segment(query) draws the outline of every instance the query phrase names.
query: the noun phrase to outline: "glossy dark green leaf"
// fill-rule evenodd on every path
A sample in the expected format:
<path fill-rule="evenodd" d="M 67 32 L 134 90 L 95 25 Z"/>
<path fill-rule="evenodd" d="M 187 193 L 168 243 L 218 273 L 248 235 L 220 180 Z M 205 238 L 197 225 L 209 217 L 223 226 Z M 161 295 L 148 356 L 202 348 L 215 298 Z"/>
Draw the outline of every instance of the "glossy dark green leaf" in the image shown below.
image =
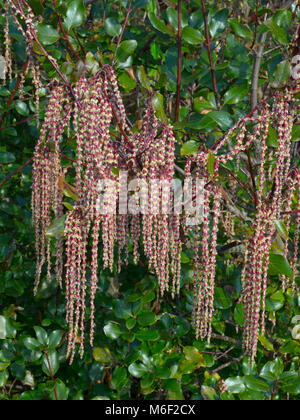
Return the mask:
<path fill-rule="evenodd" d="M 57 30 L 52 27 L 52 26 L 41 23 L 37 25 L 38 33 L 38 37 L 42 44 L 48 46 L 46 45 L 51 45 L 58 41 L 60 37 L 60 36 Z"/>
<path fill-rule="evenodd" d="M 235 86 L 229 89 L 226 93 L 224 99 L 224 104 L 228 104 L 230 105 L 237 104 L 244 98 L 248 95 L 249 91 L 249 87 L 244 85 L 240 86 Z"/>
<path fill-rule="evenodd" d="M 59 369 L 60 364 L 59 363 L 59 358 L 58 353 L 54 350 L 50 350 L 48 353 L 43 356 L 42 363 L 42 371 L 50 377 L 53 376 L 51 375 L 55 376 Z"/>
<path fill-rule="evenodd" d="M 78 27 L 82 25 L 85 19 L 85 7 L 83 1 L 84 0 L 73 0 L 68 7 L 66 14 L 66 17 L 64 22 L 68 30 L 69 31 L 71 30 L 70 29 Z"/>
<path fill-rule="evenodd" d="M 137 331 L 135 335 L 138 340 L 143 341 L 157 341 L 159 338 L 159 334 L 157 330 L 141 329 Z"/>
<path fill-rule="evenodd" d="M 251 390 L 257 391 L 260 392 L 266 392 L 270 391 L 270 387 L 268 383 L 261 379 L 253 377 L 255 376 L 249 375 L 244 377 L 244 384 Z"/>
<path fill-rule="evenodd" d="M 190 27 L 185 27 L 184 29 L 183 27 L 182 34 L 183 40 L 192 45 L 197 45 L 203 43 L 205 38 L 204 37 L 200 31 L 194 28 Z"/>
<path fill-rule="evenodd" d="M 232 394 L 238 394 L 244 391 L 245 391 L 246 387 L 245 388 L 244 380 L 243 378 L 238 376 L 239 377 L 236 377 L 228 378 L 225 382 L 229 390 Z"/>
<path fill-rule="evenodd" d="M 138 45 L 136 40 L 129 40 L 127 41 L 123 41 L 118 48 L 116 53 L 116 57 L 117 63 L 125 63 L 128 59 L 135 51 Z"/>
<path fill-rule="evenodd" d="M 150 326 L 156 323 L 156 317 L 154 313 L 152 312 L 143 312 L 138 315 L 138 324 L 142 326 L 143 327 Z"/>
<path fill-rule="evenodd" d="M 125 387 L 128 382 L 127 369 L 123 367 L 118 367 L 114 370 L 111 382 L 112 387 L 118 391 L 120 392 Z"/>
<path fill-rule="evenodd" d="M 29 110 L 27 104 L 24 102 L 19 100 L 15 102 L 15 108 L 18 113 L 23 116 L 29 116 Z"/>
<path fill-rule="evenodd" d="M 110 322 L 104 327 L 104 331 L 105 335 L 111 339 L 115 340 L 119 338 L 121 336 L 122 332 L 122 331 L 119 325 L 112 322 Z"/>
<path fill-rule="evenodd" d="M 277 275 L 282 274 L 290 278 L 294 277 L 293 276 L 293 272 L 291 267 L 288 261 L 281 255 L 274 254 L 270 254 L 270 259 L 269 268 L 268 270 L 270 275 Z"/>
<path fill-rule="evenodd" d="M 61 342 L 63 335 L 63 331 L 59 330 L 55 330 L 57 331 L 53 331 L 49 336 L 49 348 L 51 349 L 55 349 Z"/>
<path fill-rule="evenodd" d="M 46 347 L 49 345 L 49 338 L 47 332 L 41 327 L 38 326 L 34 327 L 34 328 L 37 338 L 38 342 L 43 346 Z"/>
<path fill-rule="evenodd" d="M 159 19 L 153 12 L 149 12 L 148 15 L 150 21 L 153 27 L 160 32 L 164 33 L 165 34 L 171 35 L 173 36 L 174 34 L 172 30 L 165 24 L 163 20 Z"/>
<path fill-rule="evenodd" d="M 281 358 L 276 358 L 275 360 L 267 363 L 262 369 L 260 373 L 260 377 L 270 381 L 274 381 L 279 378 L 282 374 L 284 370 L 284 366 L 283 362 Z"/>
<path fill-rule="evenodd" d="M 249 27 L 238 22 L 239 21 L 235 18 L 231 18 L 229 21 L 231 27 L 234 33 L 240 37 L 247 40 L 252 40 L 253 38 L 253 33 Z"/>
<path fill-rule="evenodd" d="M 141 378 L 148 374 L 148 368 L 142 364 L 140 363 L 133 363 L 129 366 L 128 370 L 130 374 L 136 378 Z"/>
<path fill-rule="evenodd" d="M 108 18 L 105 20 L 105 24 L 104 27 L 107 34 L 113 37 L 118 36 L 120 35 L 122 28 L 122 26 L 113 18 Z"/>

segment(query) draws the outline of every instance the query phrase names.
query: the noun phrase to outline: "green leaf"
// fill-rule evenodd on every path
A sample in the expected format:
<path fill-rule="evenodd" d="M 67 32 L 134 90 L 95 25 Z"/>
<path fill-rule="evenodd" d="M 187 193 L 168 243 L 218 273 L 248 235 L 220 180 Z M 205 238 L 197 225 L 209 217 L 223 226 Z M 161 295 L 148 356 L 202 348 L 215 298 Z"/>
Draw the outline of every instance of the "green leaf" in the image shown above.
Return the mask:
<path fill-rule="evenodd" d="M 54 350 L 50 350 L 46 356 L 46 353 L 43 357 L 42 362 L 42 371 L 50 377 L 53 375 L 54 377 L 55 375 L 59 369 L 59 358 L 58 353 Z M 52 370 L 52 374 L 51 376 L 51 372 Z M 47 357 L 48 355 L 48 359 Z M 49 365 L 50 363 L 50 367 Z M 51 367 L 51 371 L 50 369 Z"/>
<path fill-rule="evenodd" d="M 24 339 L 24 344 L 26 348 L 32 351 L 35 351 L 39 349 L 40 345 L 40 343 L 34 338 L 28 337 Z"/>
<path fill-rule="evenodd" d="M 215 304 L 216 308 L 221 309 L 229 309 L 232 305 L 233 304 L 231 299 L 228 293 L 222 288 L 216 288 L 215 295 Z"/>
<path fill-rule="evenodd" d="M 199 147 L 199 143 L 193 140 L 191 140 L 184 143 L 181 149 L 181 154 L 182 156 L 186 156 L 194 154 L 198 152 Z"/>
<path fill-rule="evenodd" d="M 2 316 L 0 316 L 0 339 L 2 340 L 6 339 L 6 318 Z"/>
<path fill-rule="evenodd" d="M 248 95 L 249 91 L 249 87 L 245 85 L 240 85 L 242 86 L 235 86 L 229 89 L 226 93 L 224 97 L 224 104 L 226 104 L 230 105 L 237 104 L 244 98 Z"/>
<path fill-rule="evenodd" d="M 127 385 L 129 378 L 128 380 L 127 372 L 126 368 L 122 367 L 117 367 L 114 371 L 111 382 L 112 387 L 118 391 L 119 392 L 121 392 L 123 388 Z"/>
<path fill-rule="evenodd" d="M 107 18 L 105 21 L 105 23 L 104 28 L 107 34 L 113 37 L 118 36 L 120 35 L 122 28 L 122 26 L 113 18 Z"/>
<path fill-rule="evenodd" d="M 276 24 L 276 23 L 273 18 L 273 20 L 271 20 L 268 26 L 275 41 L 276 41 L 284 45 L 288 45 L 289 43 L 288 39 L 287 32 L 284 28 Z"/>
<path fill-rule="evenodd" d="M 113 340 L 115 340 L 119 338 L 121 336 L 122 332 L 122 331 L 119 325 L 112 322 L 109 322 L 104 328 L 104 332 L 107 337 Z"/>
<path fill-rule="evenodd" d="M 299 141 L 300 139 L 300 125 L 294 125 L 292 131 L 292 136 L 291 140 L 294 141 Z"/>
<path fill-rule="evenodd" d="M 225 382 L 226 384 L 232 394 L 238 394 L 244 391 L 245 391 L 246 388 L 242 377 L 236 376 L 238 377 L 228 378 Z"/>
<path fill-rule="evenodd" d="M 118 48 L 116 54 L 116 59 L 117 63 L 121 63 L 121 64 L 125 63 L 128 59 L 135 51 L 138 45 L 136 40 L 129 40 L 127 41 L 123 41 Z"/>
<path fill-rule="evenodd" d="M 278 64 L 278 65 L 274 73 L 273 78 L 272 86 L 277 88 L 286 84 L 289 80 L 291 76 L 291 72 L 292 72 L 290 63 L 286 60 Z"/>
<path fill-rule="evenodd" d="M 215 166 L 216 158 L 214 153 L 210 151 L 209 152 L 207 167 L 208 173 L 213 177 L 215 173 Z"/>
<path fill-rule="evenodd" d="M 109 364 L 112 359 L 112 356 L 110 350 L 107 348 L 94 348 L 93 352 L 93 356 L 96 362 L 98 362 L 102 364 Z"/>
<path fill-rule="evenodd" d="M 182 400 L 184 399 L 180 383 L 175 379 L 167 379 L 169 380 L 165 380 L 162 385 L 163 388 L 168 391 L 168 400 Z"/>
<path fill-rule="evenodd" d="M 146 90 L 151 91 L 152 87 L 151 86 L 151 82 L 146 73 L 144 66 L 140 66 L 137 71 L 137 76 L 143 88 L 148 89 Z"/>
<path fill-rule="evenodd" d="M 269 129 L 267 141 L 267 145 L 270 147 L 278 147 L 278 134 L 277 130 L 274 127 L 270 126 Z"/>
<path fill-rule="evenodd" d="M 39 41 L 45 46 L 53 44 L 59 40 L 60 36 L 57 30 L 52 27 L 53 26 L 42 24 L 41 23 L 37 25 L 38 35 Z"/>
<path fill-rule="evenodd" d="M 274 254 L 270 254 L 270 261 L 268 270 L 270 275 L 277 275 L 282 274 L 292 279 L 293 277 L 293 271 L 289 263 L 286 258 L 285 258 L 281 255 Z"/>
<path fill-rule="evenodd" d="M 41 0 L 29 0 L 29 4 L 36 16 L 37 15 L 42 15 L 45 9 L 44 8 L 41 2 Z"/>
<path fill-rule="evenodd" d="M 51 226 L 46 229 L 46 236 L 51 237 L 57 238 L 63 235 L 64 233 L 65 227 L 65 223 L 67 216 L 68 215 L 64 215 L 60 217 L 56 219 L 55 219 Z"/>
<path fill-rule="evenodd" d="M 49 348 L 51 349 L 55 349 L 61 342 L 63 335 L 63 331 L 59 330 L 56 330 L 51 333 L 49 337 Z"/>
<path fill-rule="evenodd" d="M 159 334 L 157 330 L 141 329 L 137 331 L 135 335 L 138 340 L 143 341 L 157 341 L 159 338 Z"/>
<path fill-rule="evenodd" d="M 286 225 L 281 221 L 280 220 L 276 220 L 275 223 L 276 228 L 280 236 L 284 239 L 288 239 L 288 233 Z"/>
<path fill-rule="evenodd" d="M 215 36 L 224 32 L 226 28 L 228 23 L 228 19 L 229 11 L 228 9 L 223 9 L 216 13 L 217 14 L 213 17 L 209 27 L 212 38 L 216 37 Z"/>
<path fill-rule="evenodd" d="M 69 393 L 69 389 L 67 387 L 60 379 L 56 379 L 55 383 L 55 387 L 58 400 L 60 401 L 64 401 L 68 400 Z M 54 391 L 54 388 L 51 393 L 51 399 L 54 400 L 56 399 Z"/>
<path fill-rule="evenodd" d="M 141 378 L 149 373 L 149 369 L 144 365 L 141 363 L 133 363 L 129 366 L 128 370 L 130 374 L 136 378 Z"/>
<path fill-rule="evenodd" d="M 271 312 L 280 310 L 284 305 L 285 299 L 282 291 L 280 290 L 278 291 L 267 298 L 266 303 L 266 309 Z"/>
<path fill-rule="evenodd" d="M 261 345 L 269 351 L 274 351 L 274 347 L 272 343 L 264 336 L 259 336 L 258 338 Z"/>
<path fill-rule="evenodd" d="M 233 18 L 228 20 L 232 29 L 235 34 L 244 39 L 248 40 L 252 40 L 253 38 L 253 33 L 250 28 L 246 26 L 239 23 L 237 19 Z"/>
<path fill-rule="evenodd" d="M 49 344 L 49 340 L 47 332 L 41 327 L 38 326 L 34 327 L 34 328 L 37 338 L 38 341 L 42 346 L 47 347 Z"/>
<path fill-rule="evenodd" d="M 0 153 L 0 164 L 6 164 L 14 162 L 16 158 L 15 157 L 12 153 L 6 152 L 2 152 L 4 153 Z"/>
<path fill-rule="evenodd" d="M 4 387 L 6 384 L 8 380 L 9 376 L 9 374 L 7 370 L 3 370 L 5 371 L 0 371 L 0 388 Z"/>
<path fill-rule="evenodd" d="M 19 100 L 15 102 L 15 108 L 18 113 L 23 116 L 29 116 L 29 112 L 30 114 L 27 104 L 24 102 Z"/>
<path fill-rule="evenodd" d="M 263 368 L 260 373 L 260 376 L 265 379 L 270 381 L 274 381 L 279 378 L 282 374 L 284 370 L 284 366 L 283 362 L 281 358 L 277 358 L 273 361 L 267 363 Z"/>
<path fill-rule="evenodd" d="M 234 312 L 234 319 L 240 327 L 243 327 L 245 322 L 245 314 L 244 305 L 241 303 L 240 303 L 236 305 Z"/>
<path fill-rule="evenodd" d="M 165 114 L 164 105 L 164 99 L 163 95 L 157 92 L 153 95 L 152 102 L 153 108 L 155 112 L 158 119 L 162 121 L 166 122 L 167 119 Z"/>
<path fill-rule="evenodd" d="M 84 22 L 85 18 L 85 7 L 83 1 L 84 0 L 73 0 L 70 4 L 67 10 L 66 17 L 65 21 L 64 22 L 69 32 L 71 28 L 73 28 L 81 26 Z"/>
<path fill-rule="evenodd" d="M 166 12 L 169 23 L 172 25 L 175 30 L 178 30 L 178 11 L 176 10 L 172 7 L 168 7 Z M 184 12 L 184 8 L 182 11 L 182 28 L 183 28 L 188 25 L 188 18 L 187 13 Z"/>
<path fill-rule="evenodd" d="M 182 38 L 187 42 L 192 45 L 196 45 L 200 44 L 204 42 L 204 37 L 200 31 L 194 28 L 190 27 L 184 27 L 182 31 Z"/>
<path fill-rule="evenodd" d="M 15 338 L 16 336 L 16 330 L 13 326 L 10 320 L 10 319 L 7 318 L 3 316 L 0 316 L 0 340 L 4 340 L 7 338 Z"/>
<path fill-rule="evenodd" d="M 139 314 L 138 319 L 138 324 L 142 326 L 143 327 L 150 326 L 156 323 L 156 317 L 154 313 L 152 312 L 143 312 Z"/>
<path fill-rule="evenodd" d="M 134 89 L 135 89 L 137 84 L 135 80 L 132 79 L 126 71 L 123 71 L 118 78 L 119 83 L 127 93 L 128 93 Z M 117 174 L 119 173 L 119 170 L 117 168 L 118 173 Z"/>
<path fill-rule="evenodd" d="M 131 319 L 127 319 L 126 322 L 126 326 L 128 330 L 130 330 L 134 328 L 136 324 L 136 320 L 133 318 L 129 318 Z"/>
<path fill-rule="evenodd" d="M 169 28 L 167 26 L 164 22 L 165 21 L 160 20 L 153 12 L 149 12 L 148 15 L 150 21 L 153 27 L 160 32 L 173 36 L 174 35 L 173 31 Z"/>
<path fill-rule="evenodd" d="M 269 384 L 263 380 L 261 379 L 255 378 L 254 376 L 250 375 L 244 377 L 244 384 L 251 390 L 262 392 L 268 392 L 270 389 Z"/>
<path fill-rule="evenodd" d="M 183 349 L 184 354 L 187 361 L 191 362 L 194 366 L 194 369 L 197 369 L 201 367 L 206 367 L 206 362 L 204 357 L 196 347 L 190 346 L 185 346 Z"/>
<path fill-rule="evenodd" d="M 298 373 L 296 372 L 284 372 L 280 377 L 279 382 L 281 386 L 282 391 L 293 395 L 299 395 L 300 393 L 300 377 Z"/>
<path fill-rule="evenodd" d="M 213 111 L 206 115 L 212 119 L 219 125 L 222 130 L 227 130 L 233 126 L 234 124 L 234 122 L 231 116 L 228 112 L 224 111 Z"/>

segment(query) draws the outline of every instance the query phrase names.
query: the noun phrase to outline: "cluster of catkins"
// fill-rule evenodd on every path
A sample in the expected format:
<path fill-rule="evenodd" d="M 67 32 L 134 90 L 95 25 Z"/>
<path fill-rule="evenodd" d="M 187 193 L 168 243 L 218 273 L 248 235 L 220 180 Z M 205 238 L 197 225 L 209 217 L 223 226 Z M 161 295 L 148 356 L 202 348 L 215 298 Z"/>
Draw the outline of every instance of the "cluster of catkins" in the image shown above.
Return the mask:
<path fill-rule="evenodd" d="M 193 240 L 194 254 L 194 302 L 193 317 L 197 338 L 211 340 L 216 270 L 217 240 L 224 191 L 218 182 L 219 167 L 234 160 L 238 171 L 242 154 L 253 145 L 259 148 L 260 161 L 258 188 L 256 195 L 257 213 L 251 227 L 252 234 L 247 238 L 244 268 L 242 277 L 245 312 L 244 346 L 253 362 L 256 354 L 259 334 L 264 334 L 266 292 L 267 288 L 269 257 L 276 229 L 275 221 L 284 220 L 289 233 L 291 225 L 293 199 L 298 200 L 292 262 L 293 276 L 291 287 L 295 291 L 300 223 L 300 173 L 290 165 L 291 132 L 295 115 L 295 106 L 291 92 L 277 93 L 272 108 L 267 103 L 254 115 L 242 119 L 210 150 L 202 150 L 187 160 L 186 177 L 196 176 L 204 180 L 203 219 L 193 230 L 187 229 L 185 216 L 168 210 L 173 206 L 174 194 L 167 190 L 154 188 L 149 190 L 149 185 L 173 182 L 175 163 L 175 140 L 171 127 L 157 119 L 150 98 L 147 104 L 142 129 L 138 133 L 131 129 L 119 90 L 117 80 L 111 67 L 105 66 L 96 76 L 89 78 L 82 76 L 74 88 L 54 81 L 51 86 L 49 105 L 34 156 L 32 205 L 36 237 L 37 271 L 35 285 L 37 291 L 44 264 L 50 277 L 52 273 L 50 240 L 47 236 L 47 230 L 52 220 L 64 217 L 62 181 L 66 171 L 61 165 L 61 141 L 64 133 L 74 132 L 77 146 L 76 171 L 76 206 L 66 215 L 65 230 L 66 264 L 63 264 L 64 237 L 58 235 L 56 241 L 56 276 L 61 286 L 65 278 L 67 302 L 67 321 L 69 325 L 69 338 L 68 353 L 73 361 L 76 343 L 80 344 L 83 356 L 86 304 L 89 290 L 91 311 L 91 326 L 90 341 L 93 345 L 95 326 L 95 295 L 97 290 L 101 243 L 103 269 L 120 270 L 123 263 L 127 264 L 129 237 L 133 245 L 134 262 L 139 260 L 141 238 L 150 269 L 157 276 L 162 296 L 168 290 L 174 296 L 180 289 L 182 237 L 185 233 Z M 11 46 L 9 35 L 9 20 L 11 15 L 26 40 L 28 57 L 33 57 L 32 50 L 33 43 L 38 41 L 35 17 L 26 0 L 8 0 L 6 12 L 5 43 L 6 70 L 10 77 L 12 73 Z M 120 191 L 130 185 L 130 179 L 119 177 L 121 171 L 125 171 L 137 181 L 132 187 L 131 206 L 140 210 L 127 214 L 127 196 L 123 198 L 126 205 L 126 211 L 120 194 L 118 203 L 119 211 L 99 212 L 99 187 L 103 180 L 109 181 Z M 36 111 L 38 116 L 40 83 L 38 63 L 31 58 L 32 77 L 36 88 Z M 270 125 L 278 131 L 278 148 L 269 155 L 266 143 Z M 115 191 L 105 183 L 105 205 L 115 208 Z M 56 60 L 41 46 L 43 54 L 57 70 Z M 277 162 L 273 172 L 265 173 L 271 159 Z M 234 236 L 234 225 L 226 223 L 226 232 Z M 289 241 L 288 236 L 285 243 L 284 256 L 289 257 Z M 288 288 L 290 280 L 282 275 L 283 287 Z M 111 126 L 117 126 L 116 135 L 112 136 Z M 272 182 L 273 190 L 267 195 L 267 187 Z M 193 201 L 197 192 L 194 185 Z M 93 247 L 89 253 L 90 240 Z"/>
<path fill-rule="evenodd" d="M 194 320 L 197 334 L 202 340 L 205 336 L 210 340 L 212 331 L 211 326 L 213 309 L 215 268 L 216 258 L 216 238 L 220 213 L 220 203 L 221 193 L 208 171 L 208 161 L 213 152 L 215 156 L 214 178 L 216 179 L 220 165 L 235 161 L 236 167 L 239 167 L 241 154 L 252 145 L 259 146 L 260 161 L 257 197 L 257 209 L 255 220 L 251 222 L 251 230 L 253 234 L 247 238 L 244 266 L 242 277 L 243 293 L 243 299 L 245 310 L 244 343 L 245 349 L 253 363 L 256 355 L 259 335 L 263 335 L 265 331 L 265 307 L 268 276 L 269 257 L 276 232 L 276 221 L 284 220 L 287 228 L 284 255 L 287 259 L 289 255 L 289 234 L 291 225 L 293 197 L 299 203 L 295 214 L 296 226 L 294 237 L 293 256 L 292 261 L 293 277 L 292 281 L 282 276 L 284 290 L 290 286 L 295 293 L 295 280 L 298 273 L 297 268 L 300 218 L 300 176 L 297 168 L 291 168 L 291 144 L 292 129 L 296 111 L 296 107 L 291 92 L 287 91 L 283 94 L 276 93 L 272 109 L 266 102 L 258 114 L 240 120 L 212 150 L 206 151 L 199 150 L 198 154 L 190 159 L 187 166 L 188 172 L 193 164 L 198 172 L 206 181 L 203 224 L 199 242 L 199 229 L 197 232 L 195 242 L 195 262 L 194 277 L 195 297 Z M 278 131 L 278 148 L 272 154 L 272 159 L 275 164 L 270 178 L 266 172 L 267 165 L 273 165 L 269 160 L 267 142 L 270 125 Z M 268 195 L 269 187 L 271 182 L 274 187 Z M 201 248 L 201 258 L 199 261 L 199 248 Z"/>
<path fill-rule="evenodd" d="M 77 145 L 76 176 L 75 186 L 78 200 L 74 209 L 68 212 L 65 224 L 66 252 L 65 278 L 67 301 L 67 320 L 70 327 L 69 344 L 69 353 L 73 359 L 76 342 L 80 342 L 83 354 L 87 287 L 90 291 L 91 319 L 91 345 L 93 341 L 95 326 L 95 309 L 94 304 L 98 281 L 99 247 L 101 241 L 103 269 L 115 270 L 115 249 L 118 248 L 118 269 L 128 261 L 129 237 L 133 244 L 135 263 L 139 260 L 139 239 L 143 236 L 144 252 L 148 259 L 150 268 L 156 275 L 160 284 L 162 294 L 171 287 L 173 294 L 179 291 L 181 266 L 180 216 L 162 210 L 168 200 L 171 206 L 172 196 L 159 189 L 145 191 L 148 201 L 141 205 L 136 203 L 140 211 L 128 213 L 126 196 L 124 212 L 120 211 L 122 206 L 121 201 L 117 212 L 115 192 L 121 190 L 123 181 L 126 193 L 131 179 L 122 180 L 118 171 L 125 171 L 137 181 L 133 188 L 141 197 L 144 188 L 153 183 L 163 181 L 172 182 L 174 177 L 175 139 L 170 127 L 157 119 L 154 112 L 151 99 L 147 102 L 143 128 L 139 133 L 133 133 L 127 122 L 125 110 L 115 75 L 111 67 L 107 66 L 93 78 L 81 77 L 71 92 L 65 87 L 54 83 L 39 141 L 36 147 L 33 172 L 33 211 L 36 234 L 37 269 L 36 288 L 38 287 L 43 265 L 48 263 L 48 275 L 51 276 L 50 241 L 47 237 L 47 231 L 52 219 L 62 217 L 63 201 L 60 179 L 65 175 L 61 165 L 60 141 L 64 132 L 68 132 L 71 124 L 74 131 Z M 58 237 L 56 277 L 61 281 L 62 253 L 61 238 Z M 104 200 L 110 211 L 104 212 L 99 211 L 100 184 L 105 179 L 105 191 Z M 111 124 L 117 124 L 121 137 L 113 138 L 111 134 Z M 92 242 L 91 257 L 87 261 L 88 245 L 90 238 Z M 114 184 L 115 190 L 109 190 L 108 180 Z M 169 284 L 173 277 L 173 286 Z"/>

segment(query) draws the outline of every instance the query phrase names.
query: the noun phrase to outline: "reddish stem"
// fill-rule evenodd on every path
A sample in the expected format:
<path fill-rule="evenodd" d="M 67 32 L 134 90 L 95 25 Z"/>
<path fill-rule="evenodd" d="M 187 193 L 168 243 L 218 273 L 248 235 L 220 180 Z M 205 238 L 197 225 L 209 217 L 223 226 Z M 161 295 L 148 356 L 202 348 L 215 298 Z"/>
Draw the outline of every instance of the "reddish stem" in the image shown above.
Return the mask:
<path fill-rule="evenodd" d="M 132 4 L 133 0 L 130 0 L 130 3 L 128 8 L 127 11 L 126 17 L 120 34 L 117 44 L 113 59 L 112 64 L 112 66 L 114 66 L 116 59 L 116 54 L 119 47 L 123 38 L 124 33 L 127 25 L 128 24 L 129 16 L 132 10 Z"/>
<path fill-rule="evenodd" d="M 29 160 L 16 170 L 5 178 L 0 184 L 0 187 L 5 184 L 8 180 L 16 174 L 21 171 L 27 166 L 30 164 L 33 159 L 33 157 L 29 159 Z"/>
<path fill-rule="evenodd" d="M 46 349 L 44 352 L 46 357 L 49 369 L 50 375 L 54 385 L 54 392 L 56 401 L 58 401 L 58 397 L 55 384 L 55 380 L 52 369 L 49 358 L 48 353 L 48 352 Z"/>
<path fill-rule="evenodd" d="M 177 83 L 177 88 L 176 101 L 175 122 L 179 122 L 180 102 L 181 83 L 182 75 L 182 4 L 181 0 L 178 0 L 178 62 Z"/>
<path fill-rule="evenodd" d="M 206 44 L 208 52 L 209 59 L 213 86 L 216 103 L 217 109 L 220 109 L 220 102 L 217 85 L 216 77 L 213 59 L 212 57 L 211 42 L 209 27 L 208 22 L 208 14 L 204 0 L 201 0 L 205 26 L 206 40 Z"/>

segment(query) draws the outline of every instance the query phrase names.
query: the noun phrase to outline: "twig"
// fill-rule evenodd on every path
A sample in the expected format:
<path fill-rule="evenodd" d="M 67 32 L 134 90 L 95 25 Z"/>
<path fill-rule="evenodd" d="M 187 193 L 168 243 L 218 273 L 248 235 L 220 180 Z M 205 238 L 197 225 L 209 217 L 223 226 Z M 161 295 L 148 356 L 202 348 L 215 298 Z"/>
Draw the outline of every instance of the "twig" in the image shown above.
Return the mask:
<path fill-rule="evenodd" d="M 264 33 L 261 38 L 260 43 L 260 44 L 256 53 L 256 55 L 253 70 L 252 80 L 251 99 L 251 109 L 252 109 L 256 108 L 258 101 L 258 87 L 259 75 L 261 64 L 261 63 L 264 53 L 265 44 L 267 36 L 267 33 Z"/>
<path fill-rule="evenodd" d="M 29 160 L 16 170 L 5 178 L 0 184 L 0 187 L 2 187 L 2 185 L 3 185 L 11 178 L 16 174 L 21 171 L 27 166 L 30 164 L 33 159 L 33 157 L 29 159 Z"/>
<path fill-rule="evenodd" d="M 248 163 L 249 165 L 249 170 L 252 182 L 254 195 L 255 206 L 257 209 L 258 203 L 257 188 L 255 178 L 254 170 L 252 161 L 251 156 L 249 148 L 246 152 L 247 152 Z"/>
<path fill-rule="evenodd" d="M 178 63 L 177 80 L 177 84 L 176 103 L 175 118 L 175 122 L 179 122 L 180 102 L 181 83 L 182 73 L 182 4 L 181 0 L 178 0 Z"/>
<path fill-rule="evenodd" d="M 54 392 L 56 401 L 58 401 L 58 397 L 55 384 L 55 380 L 52 369 L 49 358 L 48 353 L 48 352 L 46 349 L 44 352 L 46 357 L 49 369 L 50 375 L 54 385 Z"/>
<path fill-rule="evenodd" d="M 220 102 L 217 85 L 216 77 L 213 59 L 212 57 L 211 42 L 208 21 L 208 14 L 204 0 L 201 0 L 204 19 L 205 26 L 206 40 L 206 44 L 208 52 L 209 59 L 213 86 L 216 103 L 217 109 L 220 109 Z"/>
<path fill-rule="evenodd" d="M 226 342 L 231 343 L 237 346 L 237 347 L 241 347 L 242 343 L 239 341 L 230 337 L 225 336 L 216 334 L 213 333 L 211 337 L 214 339 L 220 340 Z"/>
<path fill-rule="evenodd" d="M 128 24 L 129 16 L 132 10 L 132 4 L 133 0 L 130 0 L 130 3 L 128 8 L 127 11 L 126 17 L 120 34 L 117 44 L 113 59 L 112 64 L 112 66 L 114 66 L 116 59 L 116 57 L 117 51 L 120 45 L 123 38 L 124 33 L 127 25 Z"/>
<path fill-rule="evenodd" d="M 79 61 L 83 61 L 80 57 L 76 52 L 73 47 L 63 26 L 60 15 L 59 15 L 58 11 L 55 11 L 58 19 L 59 25 L 63 35 L 63 37 L 67 43 L 68 46 L 72 52 Z M 53 4 L 56 10 L 57 5 L 56 4 L 56 0 L 53 0 Z"/>
<path fill-rule="evenodd" d="M 244 358 L 247 354 L 248 353 L 244 353 L 243 355 L 238 358 L 233 360 L 234 361 L 228 362 L 213 370 L 212 375 L 213 375 L 218 372 L 225 369 L 226 368 L 232 366 L 233 364 L 240 363 Z"/>

